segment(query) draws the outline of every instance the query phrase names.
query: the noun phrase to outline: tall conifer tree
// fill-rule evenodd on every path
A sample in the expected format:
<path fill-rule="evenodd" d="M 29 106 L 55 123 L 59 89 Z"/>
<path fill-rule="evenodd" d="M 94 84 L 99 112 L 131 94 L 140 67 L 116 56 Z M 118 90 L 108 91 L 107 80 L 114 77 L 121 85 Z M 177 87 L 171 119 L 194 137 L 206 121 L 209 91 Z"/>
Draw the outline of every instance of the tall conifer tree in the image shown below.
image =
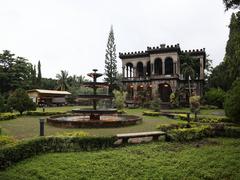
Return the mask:
<path fill-rule="evenodd" d="M 41 87 L 42 74 L 41 71 L 41 63 L 39 59 L 38 63 L 38 67 L 37 65 L 38 71 L 37 79 L 38 87 Z"/>
<path fill-rule="evenodd" d="M 111 25 L 111 27 L 108 39 L 106 51 L 105 60 L 105 73 L 106 77 L 105 79 L 109 84 L 109 94 L 112 94 L 113 90 L 114 90 L 117 78 L 117 68 L 116 51 L 116 47 L 114 35 L 113 28 Z"/>
<path fill-rule="evenodd" d="M 229 71 L 229 75 L 232 83 L 237 77 L 240 77 L 240 12 L 237 13 L 236 14 L 234 13 L 232 14 L 231 21 L 229 27 L 230 29 L 229 38 L 227 42 L 225 58 L 225 62 L 227 65 Z"/>

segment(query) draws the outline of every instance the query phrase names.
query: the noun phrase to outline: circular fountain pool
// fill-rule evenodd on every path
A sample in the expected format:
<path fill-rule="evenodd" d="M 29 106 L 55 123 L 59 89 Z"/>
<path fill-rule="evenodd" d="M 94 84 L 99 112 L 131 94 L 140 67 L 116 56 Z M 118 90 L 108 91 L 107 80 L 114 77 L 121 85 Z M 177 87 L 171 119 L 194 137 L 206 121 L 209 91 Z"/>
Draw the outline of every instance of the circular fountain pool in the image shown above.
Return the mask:
<path fill-rule="evenodd" d="M 51 125 L 59 127 L 74 128 L 92 128 L 90 127 L 98 128 L 117 127 L 121 127 L 138 124 L 142 121 L 142 118 L 137 116 L 131 115 L 117 115 L 119 114 L 111 115 L 101 115 L 99 120 L 90 120 L 90 116 L 89 115 L 77 114 L 72 114 L 68 115 L 58 115 L 47 118 L 47 123 Z"/>
<path fill-rule="evenodd" d="M 110 99 L 114 98 L 111 95 L 97 94 L 97 89 L 103 86 L 109 87 L 108 83 L 102 82 L 97 82 L 97 78 L 102 76 L 104 74 L 98 73 L 97 74 L 97 69 L 93 69 L 93 72 L 88 74 L 88 76 L 93 78 L 93 82 L 88 82 L 84 83 L 85 86 L 93 89 L 93 94 L 87 95 L 79 95 L 79 98 L 85 98 L 90 99 L 92 100 L 93 108 L 91 109 L 76 109 L 72 110 L 72 114 L 60 115 L 58 115 L 47 118 L 47 123 L 54 126 L 72 128 L 82 128 L 86 127 L 89 128 L 93 127 L 96 128 L 117 127 L 121 127 L 130 125 L 134 125 L 142 121 L 142 118 L 137 116 L 131 115 L 120 115 L 117 113 L 117 109 L 97 109 L 97 101 L 101 99 L 106 99 L 110 98 Z"/>

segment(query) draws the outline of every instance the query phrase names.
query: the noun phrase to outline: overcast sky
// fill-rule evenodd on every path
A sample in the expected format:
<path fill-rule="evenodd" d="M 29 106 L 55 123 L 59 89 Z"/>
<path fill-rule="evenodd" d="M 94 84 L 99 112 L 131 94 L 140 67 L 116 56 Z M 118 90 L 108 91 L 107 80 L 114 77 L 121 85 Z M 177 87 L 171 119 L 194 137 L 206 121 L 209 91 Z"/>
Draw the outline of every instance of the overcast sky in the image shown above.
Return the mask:
<path fill-rule="evenodd" d="M 42 71 L 43 77 L 48 77 L 55 78 L 56 74 L 63 70 L 67 70 L 70 75 L 85 75 L 94 68 L 98 68 L 100 72 L 104 71 L 105 50 L 108 36 L 111 24 L 113 25 L 117 49 L 117 53 L 122 52 L 146 50 L 147 46 L 158 46 L 163 43 L 171 45 L 179 43 L 182 50 L 206 48 L 206 50 L 215 65 L 222 61 L 224 56 L 226 43 L 229 31 L 228 26 L 230 19 L 231 11 L 225 13 L 222 0 L 20 0 L 0 0 L 0 50 L 9 50 L 19 56 L 27 57 L 31 63 L 36 64 L 39 59 L 42 64 Z M 118 57 L 118 68 L 121 73 L 121 61 Z"/>

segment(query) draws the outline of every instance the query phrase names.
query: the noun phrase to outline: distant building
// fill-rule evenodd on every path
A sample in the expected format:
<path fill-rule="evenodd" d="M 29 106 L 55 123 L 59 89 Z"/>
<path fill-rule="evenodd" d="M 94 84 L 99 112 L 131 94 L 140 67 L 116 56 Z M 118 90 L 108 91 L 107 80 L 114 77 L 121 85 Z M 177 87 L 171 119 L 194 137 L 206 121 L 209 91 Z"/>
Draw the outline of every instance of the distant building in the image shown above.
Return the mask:
<path fill-rule="evenodd" d="M 32 89 L 34 90 L 29 90 L 27 91 L 28 95 L 33 101 L 34 102 L 39 105 L 43 104 L 47 105 L 56 104 L 66 104 L 66 97 L 72 93 L 65 91 L 50 90 L 38 89 Z"/>
<path fill-rule="evenodd" d="M 160 47 L 147 47 L 146 51 L 131 52 L 125 53 L 119 53 L 119 57 L 122 61 L 123 77 L 123 83 L 128 93 L 127 100 L 133 100 L 137 98 L 139 93 L 144 90 L 148 92 L 147 95 L 151 98 L 156 97 L 160 97 L 161 101 L 169 104 L 170 100 L 170 94 L 180 89 L 184 89 L 185 93 L 181 95 L 180 100 L 182 102 L 188 102 L 189 95 L 188 90 L 188 82 L 181 73 L 181 66 L 180 55 L 186 53 L 196 59 L 198 67 L 196 70 L 196 78 L 191 81 L 191 92 L 196 95 L 203 96 L 204 74 L 206 56 L 205 49 L 200 49 L 185 51 L 181 51 L 179 44 L 168 46 L 161 44 Z"/>

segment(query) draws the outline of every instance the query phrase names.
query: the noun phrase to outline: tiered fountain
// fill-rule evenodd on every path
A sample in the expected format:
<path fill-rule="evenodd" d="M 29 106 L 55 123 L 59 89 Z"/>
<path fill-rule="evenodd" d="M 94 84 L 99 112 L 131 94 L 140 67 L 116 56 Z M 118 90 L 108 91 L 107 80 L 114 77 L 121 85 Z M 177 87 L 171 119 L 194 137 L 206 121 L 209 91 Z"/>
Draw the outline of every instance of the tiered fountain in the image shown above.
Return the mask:
<path fill-rule="evenodd" d="M 104 87 L 108 87 L 108 83 L 102 82 L 97 82 L 97 78 L 102 76 L 102 74 L 101 73 L 97 73 L 97 69 L 93 69 L 93 72 L 88 74 L 88 76 L 92 77 L 94 81 L 84 83 L 84 86 L 89 87 L 93 89 L 93 94 L 91 95 L 79 95 L 79 98 L 85 98 L 90 99 L 92 100 L 93 108 L 91 109 L 76 109 L 72 110 L 72 114 L 69 114 L 57 116 L 53 116 L 47 119 L 48 124 L 55 125 L 53 126 L 68 127 L 74 128 L 89 127 L 120 127 L 129 125 L 133 125 L 138 123 L 142 120 L 140 117 L 131 115 L 120 115 L 117 113 L 117 109 L 97 109 L 97 101 L 103 99 L 109 99 L 114 98 L 110 95 L 103 95 L 97 94 L 97 88 Z"/>
<path fill-rule="evenodd" d="M 108 87 L 108 83 L 102 82 L 97 82 L 97 78 L 102 76 L 102 74 L 101 73 L 97 73 L 97 69 L 93 69 L 93 73 L 86 74 L 88 75 L 88 76 L 93 78 L 93 82 L 87 82 L 83 84 L 85 87 L 89 87 L 93 89 L 93 94 L 91 95 L 80 95 L 77 97 L 81 98 L 92 99 L 93 109 L 87 109 L 71 110 L 75 113 L 91 114 L 90 115 L 90 120 L 100 120 L 100 116 L 104 114 L 115 114 L 117 113 L 117 109 L 97 109 L 97 101 L 103 99 L 112 99 L 113 97 L 109 95 L 97 94 L 97 88 L 106 87 Z"/>

